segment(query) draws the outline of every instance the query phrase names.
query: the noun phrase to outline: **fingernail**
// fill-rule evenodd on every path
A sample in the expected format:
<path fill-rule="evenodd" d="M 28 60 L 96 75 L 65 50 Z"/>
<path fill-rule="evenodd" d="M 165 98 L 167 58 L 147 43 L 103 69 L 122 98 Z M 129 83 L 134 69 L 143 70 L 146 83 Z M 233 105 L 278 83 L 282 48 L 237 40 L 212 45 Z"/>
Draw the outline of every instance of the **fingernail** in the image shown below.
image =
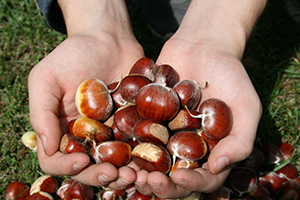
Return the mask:
<path fill-rule="evenodd" d="M 47 143 L 47 138 L 43 135 L 40 136 L 40 137 L 43 147 L 44 151 L 46 152 L 48 141 Z"/>
<path fill-rule="evenodd" d="M 129 185 L 130 183 L 130 182 L 125 180 L 121 177 L 116 181 L 118 182 L 116 182 L 118 186 L 122 189 Z"/>
<path fill-rule="evenodd" d="M 182 187 L 186 187 L 187 186 L 187 182 L 183 179 L 173 179 L 174 182 Z"/>
<path fill-rule="evenodd" d="M 147 186 L 146 182 L 136 182 L 135 185 L 139 190 L 145 190 Z"/>
<path fill-rule="evenodd" d="M 229 165 L 229 161 L 228 157 L 222 157 L 218 158 L 215 162 L 214 169 L 215 173 L 219 173 L 220 172 L 226 167 Z"/>
<path fill-rule="evenodd" d="M 163 188 L 162 184 L 153 184 L 149 183 L 154 192 L 160 192 L 164 189 Z"/>
<path fill-rule="evenodd" d="M 100 174 L 98 177 L 99 182 L 103 185 L 105 185 L 110 182 L 114 180 L 114 179 L 103 174 Z"/>
<path fill-rule="evenodd" d="M 87 164 L 88 163 L 75 162 L 77 163 L 74 163 L 72 167 L 74 171 L 78 171 L 84 168 Z"/>

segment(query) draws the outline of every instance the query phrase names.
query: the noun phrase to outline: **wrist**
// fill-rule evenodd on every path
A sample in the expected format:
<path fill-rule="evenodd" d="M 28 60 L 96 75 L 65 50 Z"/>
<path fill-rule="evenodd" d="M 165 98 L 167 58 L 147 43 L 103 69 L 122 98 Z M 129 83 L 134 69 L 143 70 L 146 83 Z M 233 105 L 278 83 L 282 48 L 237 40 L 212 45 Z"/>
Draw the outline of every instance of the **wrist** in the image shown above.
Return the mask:
<path fill-rule="evenodd" d="M 176 39 L 183 40 L 188 43 L 192 44 L 214 46 L 221 51 L 229 53 L 241 60 L 246 44 L 246 43 L 255 23 L 262 12 L 265 6 L 266 1 L 257 0 L 229 2 L 225 0 L 213 1 L 193 0 L 190 5 L 182 22 L 178 30 L 172 39 Z"/>
<path fill-rule="evenodd" d="M 58 0 L 58 3 L 63 13 L 64 19 L 66 24 L 68 35 L 69 36 L 86 33 L 92 34 L 96 34 L 100 32 L 104 33 L 104 32 L 117 37 L 121 37 L 127 34 L 131 34 L 131 27 L 130 20 L 124 0 L 92 0 L 88 1 L 80 0 L 74 0 L 70 1 L 66 0 Z"/>

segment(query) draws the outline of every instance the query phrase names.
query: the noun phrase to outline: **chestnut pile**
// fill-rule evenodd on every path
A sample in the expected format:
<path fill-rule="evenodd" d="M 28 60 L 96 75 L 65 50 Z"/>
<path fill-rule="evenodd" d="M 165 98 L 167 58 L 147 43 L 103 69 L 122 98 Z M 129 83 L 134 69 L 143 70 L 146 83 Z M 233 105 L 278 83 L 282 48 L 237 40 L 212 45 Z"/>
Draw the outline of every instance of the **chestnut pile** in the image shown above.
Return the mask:
<path fill-rule="evenodd" d="M 132 67 L 128 75 L 124 77 L 119 81 L 107 85 L 101 80 L 94 78 L 83 81 L 79 86 L 76 92 L 76 105 L 78 112 L 83 116 L 69 122 L 69 130 L 61 139 L 60 151 L 67 154 L 75 152 L 81 152 L 89 154 L 93 163 L 99 163 L 108 162 L 118 167 L 124 166 L 132 160 L 141 168 L 150 172 L 159 171 L 167 174 L 177 168 L 196 168 L 206 158 L 217 142 L 228 135 L 232 126 L 232 116 L 230 108 L 222 100 L 214 98 L 208 99 L 201 103 L 202 87 L 192 80 L 179 80 L 179 74 L 170 65 L 164 64 L 157 66 L 152 59 L 145 57 L 138 60 Z"/>
<path fill-rule="evenodd" d="M 29 187 L 24 183 L 17 181 L 10 183 L 6 189 L 5 194 L 5 200 L 53 200 L 57 197 L 64 200 L 78 199 L 79 200 L 93 200 L 94 194 L 93 187 L 86 185 L 70 179 L 65 180 L 58 188 L 58 183 L 56 179 L 52 176 L 48 175 L 42 175 L 32 183 L 33 184 Z"/>
<path fill-rule="evenodd" d="M 257 200 L 255 199 L 264 200 L 276 199 L 285 200 L 300 200 L 300 176 L 297 167 L 293 164 L 299 157 L 299 156 L 294 147 L 288 143 L 283 142 L 279 144 L 271 143 L 267 143 L 254 148 L 250 156 L 244 160 L 236 164 L 225 182 L 221 188 L 213 193 L 207 194 L 208 200 L 222 199 L 225 200 L 233 199 L 240 200 Z"/>

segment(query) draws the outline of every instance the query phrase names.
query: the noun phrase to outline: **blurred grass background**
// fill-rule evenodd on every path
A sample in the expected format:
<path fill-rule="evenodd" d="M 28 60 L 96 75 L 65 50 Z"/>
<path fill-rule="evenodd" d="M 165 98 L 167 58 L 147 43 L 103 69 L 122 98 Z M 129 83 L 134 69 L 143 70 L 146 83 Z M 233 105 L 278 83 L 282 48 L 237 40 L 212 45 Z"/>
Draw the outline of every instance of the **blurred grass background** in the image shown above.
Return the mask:
<path fill-rule="evenodd" d="M 56 47 L 61 42 L 65 39 L 65 35 L 56 32 L 47 26 L 35 5 L 34 1 L 26 0 L 21 1 L 13 0 L 0 0 L 0 130 L 0 142 L 1 146 L 0 157 L 0 199 L 4 199 L 4 192 L 7 185 L 11 182 L 17 180 L 30 184 L 42 173 L 37 161 L 36 154 L 25 147 L 20 141 L 22 134 L 32 129 L 29 120 L 28 96 L 27 87 L 27 77 L 32 67 Z M 271 0 L 268 4 L 263 14 L 259 20 L 247 44 L 243 60 L 245 66 L 262 101 L 264 110 L 257 134 L 257 143 L 284 141 L 294 145 L 298 150 L 300 146 L 300 39 L 300 26 L 295 23 L 286 12 L 283 0 Z M 155 60 L 158 55 L 163 44 L 161 39 L 152 35 L 141 14 L 137 12 L 132 18 L 133 27 L 137 38 L 144 47 L 146 55 Z M 299 170 L 299 160 L 297 164 Z"/>

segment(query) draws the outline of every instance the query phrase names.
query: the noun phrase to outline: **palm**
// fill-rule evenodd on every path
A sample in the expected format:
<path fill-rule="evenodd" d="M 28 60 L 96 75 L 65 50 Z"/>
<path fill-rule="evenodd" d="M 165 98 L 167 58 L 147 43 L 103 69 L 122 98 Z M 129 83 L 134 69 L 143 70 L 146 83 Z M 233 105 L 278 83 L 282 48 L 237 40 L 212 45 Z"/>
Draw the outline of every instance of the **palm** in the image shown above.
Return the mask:
<path fill-rule="evenodd" d="M 138 172 L 138 182 L 144 182 L 146 178 L 148 183 L 164 185 L 164 190 L 155 193 L 159 196 L 163 197 L 172 195 L 174 198 L 184 194 L 188 194 L 192 191 L 208 192 L 217 189 L 223 182 L 229 173 L 228 169 L 223 170 L 225 164 L 218 162 L 218 158 L 227 157 L 229 164 L 239 161 L 247 157 L 251 153 L 261 112 L 261 104 L 254 88 L 241 62 L 235 57 L 225 52 L 221 52 L 211 46 L 190 45 L 186 42 L 173 40 L 169 40 L 164 47 L 157 61 L 157 64 L 167 63 L 174 67 L 180 75 L 180 80 L 188 79 L 195 80 L 204 87 L 206 82 L 208 82 L 208 87 L 202 90 L 202 101 L 209 98 L 218 98 L 226 102 L 231 109 L 233 116 L 233 127 L 229 136 L 219 142 L 215 149 L 211 152 L 207 163 L 200 168 L 193 170 L 175 170 L 172 174 L 172 178 L 174 182 L 185 180 L 188 184 L 184 188 L 175 184 L 165 176 L 157 173 L 143 174 L 146 172 Z M 141 192 L 150 194 L 153 190 L 148 189 Z"/>

